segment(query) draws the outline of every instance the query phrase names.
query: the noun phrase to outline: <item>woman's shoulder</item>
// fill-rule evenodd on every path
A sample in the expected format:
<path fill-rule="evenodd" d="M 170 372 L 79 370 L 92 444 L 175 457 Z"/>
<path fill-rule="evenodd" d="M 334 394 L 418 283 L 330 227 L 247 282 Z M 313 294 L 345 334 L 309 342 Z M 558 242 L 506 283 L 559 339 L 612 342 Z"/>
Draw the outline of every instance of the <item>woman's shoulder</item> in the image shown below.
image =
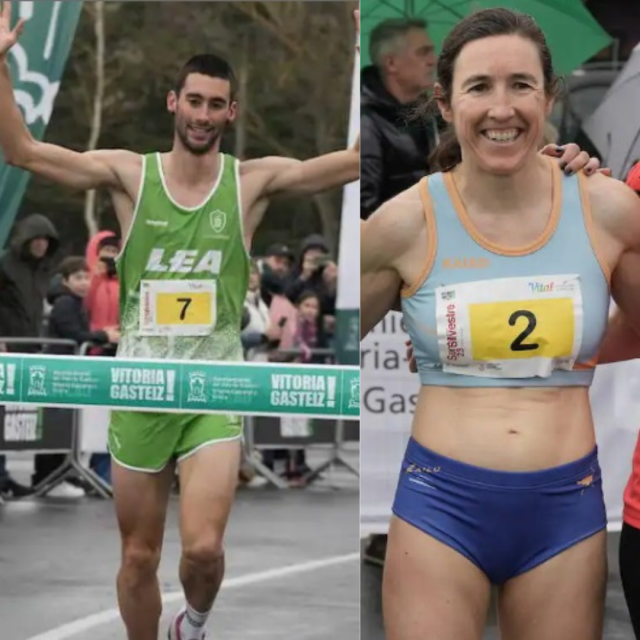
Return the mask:
<path fill-rule="evenodd" d="M 419 185 L 414 185 L 388 201 L 377 210 L 361 227 L 361 273 L 377 272 L 389 268 L 398 268 L 398 261 L 411 250 L 415 243 L 422 240 L 426 229 L 426 219 Z"/>
<path fill-rule="evenodd" d="M 395 196 L 383 204 L 368 220 L 365 224 L 380 230 L 388 231 L 392 236 L 397 237 L 398 235 L 413 234 L 424 224 L 424 211 L 422 198 L 420 194 L 421 187 L 419 182 Z"/>

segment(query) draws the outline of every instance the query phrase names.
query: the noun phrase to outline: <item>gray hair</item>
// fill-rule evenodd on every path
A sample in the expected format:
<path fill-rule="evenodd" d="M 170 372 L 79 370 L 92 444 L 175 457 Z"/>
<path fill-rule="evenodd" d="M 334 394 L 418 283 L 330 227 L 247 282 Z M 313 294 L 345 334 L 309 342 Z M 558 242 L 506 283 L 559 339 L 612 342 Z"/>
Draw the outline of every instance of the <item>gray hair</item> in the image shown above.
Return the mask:
<path fill-rule="evenodd" d="M 372 31 L 369 40 L 369 55 L 373 64 L 380 69 L 382 65 L 384 57 L 390 54 L 399 52 L 406 44 L 405 39 L 408 32 L 417 29 L 424 31 L 427 29 L 428 24 L 425 20 L 418 18 L 404 18 L 402 19 L 390 19 L 380 22 Z"/>

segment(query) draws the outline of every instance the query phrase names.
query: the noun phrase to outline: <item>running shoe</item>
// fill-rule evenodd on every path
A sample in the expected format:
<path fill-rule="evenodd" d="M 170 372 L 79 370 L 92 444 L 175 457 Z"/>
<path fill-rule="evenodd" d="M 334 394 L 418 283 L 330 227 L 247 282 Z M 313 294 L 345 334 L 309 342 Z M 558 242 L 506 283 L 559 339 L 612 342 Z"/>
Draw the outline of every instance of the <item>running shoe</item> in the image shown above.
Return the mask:
<path fill-rule="evenodd" d="M 169 640 L 183 640 L 180 631 L 180 626 L 183 619 L 186 614 L 186 610 L 183 609 L 175 616 L 170 625 L 167 636 Z M 206 634 L 204 630 L 199 640 L 205 640 Z"/>

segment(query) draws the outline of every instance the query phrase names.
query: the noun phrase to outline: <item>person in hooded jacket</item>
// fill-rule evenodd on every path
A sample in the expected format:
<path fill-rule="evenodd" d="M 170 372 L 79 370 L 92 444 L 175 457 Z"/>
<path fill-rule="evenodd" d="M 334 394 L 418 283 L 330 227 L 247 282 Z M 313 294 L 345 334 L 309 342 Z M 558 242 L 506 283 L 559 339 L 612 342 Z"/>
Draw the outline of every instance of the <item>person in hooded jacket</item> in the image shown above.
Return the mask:
<path fill-rule="evenodd" d="M 53 257 L 59 246 L 58 234 L 53 224 L 44 215 L 34 214 L 17 223 L 14 235 L 9 247 L 0 257 L 0 336 L 14 338 L 37 338 L 43 335 L 44 302 L 53 268 Z M 8 344 L 6 349 L 11 352 L 40 351 L 40 346 L 27 347 Z"/>
<path fill-rule="evenodd" d="M 119 282 L 116 269 L 115 259 L 120 250 L 120 238 L 114 233 L 110 231 L 102 231 L 91 237 L 86 250 L 86 260 L 91 276 L 89 289 L 85 301 L 85 305 L 89 313 L 90 327 L 92 331 L 103 330 L 107 327 L 116 327 L 120 325 L 119 308 Z M 115 353 L 108 353 L 104 355 L 115 355 Z"/>
<path fill-rule="evenodd" d="M 85 301 L 85 306 L 88 311 L 91 331 L 102 331 L 120 326 L 119 297 L 120 287 L 115 260 L 121 248 L 121 241 L 119 236 L 111 231 L 101 231 L 94 235 L 88 243 L 86 250 L 86 261 L 91 274 L 89 288 Z M 111 459 L 109 453 L 93 453 L 90 460 L 90 468 L 102 478 L 107 484 L 111 484 Z M 116 352 L 115 344 L 110 344 L 90 349 L 90 355 L 115 356 Z"/>
<path fill-rule="evenodd" d="M 361 73 L 361 218 L 366 219 L 383 203 L 411 186 L 428 173 L 428 158 L 438 142 L 438 123 L 435 118 L 429 123 L 412 118 L 419 97 L 432 86 L 435 67 L 437 60 L 433 45 L 426 32 L 427 23 L 419 18 L 384 20 L 371 31 L 369 43 L 371 65 L 364 68 Z"/>
<path fill-rule="evenodd" d="M 43 332 L 44 300 L 51 273 L 53 257 L 59 246 L 58 233 L 51 221 L 41 214 L 33 214 L 18 222 L 15 228 L 13 238 L 9 246 L 0 257 L 0 338 L 40 338 Z M 29 494 L 31 490 L 15 481 L 6 470 L 6 458 L 0 455 L 0 496 L 4 498 L 19 497 Z M 4 348 L 11 352 L 35 352 L 41 350 L 39 345 L 12 345 L 9 341 Z"/>
<path fill-rule="evenodd" d="M 59 282 L 54 281 L 46 299 L 52 305 L 48 325 L 48 337 L 75 341 L 78 346 L 88 342 L 103 344 L 116 344 L 119 339 L 119 333 L 116 327 L 107 327 L 103 330 L 91 330 L 88 313 L 84 303 L 90 286 L 89 270 L 84 258 L 80 256 L 69 256 L 62 261 L 59 268 L 61 278 Z M 65 454 L 36 454 L 32 482 L 34 487 L 56 470 L 65 460 Z M 75 498 L 84 496 L 84 491 L 78 484 L 65 482 L 58 485 L 47 494 L 51 497 Z M 49 345 L 46 350 L 47 354 L 64 355 L 73 355 L 74 348 L 60 345 Z"/>

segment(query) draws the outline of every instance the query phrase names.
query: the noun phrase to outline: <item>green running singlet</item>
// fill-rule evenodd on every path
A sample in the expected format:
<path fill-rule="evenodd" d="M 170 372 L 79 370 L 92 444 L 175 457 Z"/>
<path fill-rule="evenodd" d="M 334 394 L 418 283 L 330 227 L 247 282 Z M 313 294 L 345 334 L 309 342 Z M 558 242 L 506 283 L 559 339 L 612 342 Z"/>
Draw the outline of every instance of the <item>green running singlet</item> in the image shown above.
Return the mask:
<path fill-rule="evenodd" d="M 248 283 L 250 259 L 244 246 L 238 159 L 221 153 L 218 180 L 201 206 L 186 208 L 178 205 L 169 194 L 163 174 L 160 153 L 143 156 L 142 180 L 131 227 L 117 262 L 120 286 L 121 337 L 117 357 L 132 358 L 226 361 L 241 361 L 243 357 L 240 335 L 241 320 Z M 234 415 L 183 414 L 112 411 L 109 432 L 109 448 L 114 459 L 123 466 L 142 471 L 160 472 L 173 458 L 181 459 L 212 442 L 242 438 L 242 417 Z"/>

